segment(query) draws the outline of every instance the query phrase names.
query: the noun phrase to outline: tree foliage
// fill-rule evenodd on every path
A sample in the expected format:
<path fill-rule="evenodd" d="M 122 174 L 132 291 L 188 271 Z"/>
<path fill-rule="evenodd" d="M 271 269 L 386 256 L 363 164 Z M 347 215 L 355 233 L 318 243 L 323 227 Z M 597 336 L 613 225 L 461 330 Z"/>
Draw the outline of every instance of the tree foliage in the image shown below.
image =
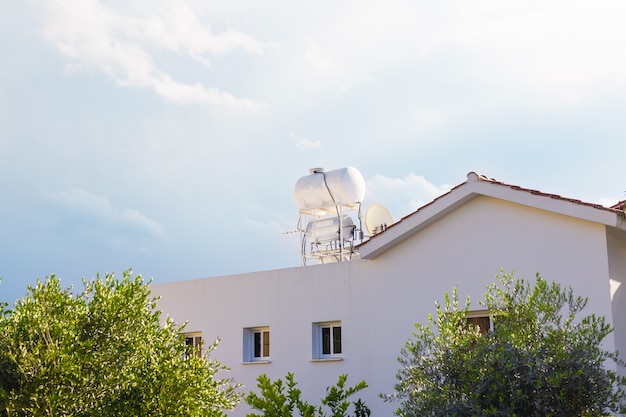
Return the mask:
<path fill-rule="evenodd" d="M 246 402 L 254 409 L 263 413 L 261 415 L 250 413 L 246 417 L 292 417 L 296 412 L 303 417 L 348 417 L 351 409 L 354 417 L 369 417 L 371 410 L 359 399 L 352 403 L 348 398 L 367 387 L 366 381 L 361 381 L 353 387 L 346 388 L 347 375 L 343 374 L 339 376 L 337 384 L 327 388 L 325 397 L 321 399 L 321 405 L 316 407 L 301 399 L 301 390 L 297 388 L 293 373 L 288 373 L 286 377 L 286 384 L 280 379 L 273 382 L 264 373 L 257 378 L 257 386 L 260 390 L 260 396 L 251 391 L 246 397 Z M 330 414 L 326 414 L 324 407 L 329 408 Z"/>
<path fill-rule="evenodd" d="M 494 326 L 484 335 L 477 326 L 468 324 L 469 298 L 464 308 L 460 308 L 456 289 L 445 297 L 445 304 L 437 307 L 437 317 L 429 316 L 427 325 L 417 324 L 413 336 L 402 350 L 394 395 L 382 395 L 387 400 L 396 400 L 400 402 L 396 415 L 409 417 L 436 416 L 457 417 L 496 416 L 543 417 L 606 416 L 618 411 L 624 396 L 623 387 L 626 381 L 615 372 L 616 366 L 624 366 L 615 353 L 603 350 L 602 342 L 613 330 L 604 317 L 593 315 L 578 317 L 587 304 L 587 298 L 575 296 L 571 288 L 548 282 L 538 275 L 534 284 L 514 278 L 513 274 L 500 274 L 498 283 L 488 287 L 483 305 L 489 311 Z"/>
<path fill-rule="evenodd" d="M 199 358 L 186 343 L 182 331 L 185 326 L 178 326 L 168 318 L 162 324 L 155 299 L 150 297 L 148 286 L 140 275 L 134 276 L 128 270 L 120 281 L 110 274 L 85 283 L 85 290 L 75 297 L 69 289 L 64 289 L 54 275 L 29 287 L 25 297 L 17 301 L 11 310 L 3 306 L 0 318 L 0 416 L 222 416 L 240 400 L 235 385 L 231 379 L 217 379 L 217 373 L 225 367 L 208 356 L 218 342 L 205 348 L 206 354 Z"/>

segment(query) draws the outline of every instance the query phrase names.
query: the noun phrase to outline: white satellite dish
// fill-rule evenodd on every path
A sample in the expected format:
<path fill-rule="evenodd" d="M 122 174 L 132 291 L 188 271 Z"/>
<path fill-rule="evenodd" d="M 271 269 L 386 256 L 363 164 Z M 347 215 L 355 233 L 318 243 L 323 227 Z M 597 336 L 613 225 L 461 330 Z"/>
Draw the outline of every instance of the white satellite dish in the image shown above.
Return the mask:
<path fill-rule="evenodd" d="M 393 223 L 393 219 L 389 211 L 383 206 L 379 204 L 374 204 L 369 206 L 366 212 L 365 217 L 365 225 L 368 232 L 370 236 L 375 235 L 385 230 L 389 226 Z"/>

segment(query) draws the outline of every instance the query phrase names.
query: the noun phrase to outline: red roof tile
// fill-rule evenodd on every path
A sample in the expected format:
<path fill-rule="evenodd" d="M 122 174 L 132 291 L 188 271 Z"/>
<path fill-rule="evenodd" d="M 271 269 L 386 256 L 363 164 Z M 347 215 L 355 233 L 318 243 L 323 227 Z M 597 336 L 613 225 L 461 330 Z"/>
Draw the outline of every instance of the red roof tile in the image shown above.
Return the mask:
<path fill-rule="evenodd" d="M 526 192 L 535 195 L 542 196 L 577 204 L 615 213 L 623 213 L 626 205 L 626 200 L 622 201 L 611 207 L 607 207 L 600 204 L 586 202 L 576 199 L 564 197 L 557 194 L 546 193 L 541 191 L 520 186 L 506 183 L 482 175 L 476 174 L 479 180 L 492 183 L 499 186 L 509 187 L 510 188 L 517 191 Z M 437 197 L 430 202 L 417 209 L 415 212 L 410 213 L 391 225 L 384 231 L 370 237 L 373 238 L 384 233 L 394 226 L 400 223 L 405 219 L 421 211 L 443 197 L 449 194 L 456 189 L 466 184 L 467 184 L 467 181 L 455 186 L 449 191 Z M 468 173 L 468 177 L 472 172 Z"/>
<path fill-rule="evenodd" d="M 618 212 L 622 211 L 623 205 L 626 200 L 613 206 L 609 207 L 604 206 L 600 204 L 594 203 L 585 202 L 578 199 L 569 198 L 561 196 L 557 194 L 546 193 L 541 191 L 522 187 L 515 185 L 507 184 L 503 182 L 494 180 L 478 174 L 478 178 L 483 181 L 487 181 L 496 184 L 506 186 L 512 189 L 531 193 L 531 194 L 543 196 L 565 201 L 602 210 L 613 212 Z"/>

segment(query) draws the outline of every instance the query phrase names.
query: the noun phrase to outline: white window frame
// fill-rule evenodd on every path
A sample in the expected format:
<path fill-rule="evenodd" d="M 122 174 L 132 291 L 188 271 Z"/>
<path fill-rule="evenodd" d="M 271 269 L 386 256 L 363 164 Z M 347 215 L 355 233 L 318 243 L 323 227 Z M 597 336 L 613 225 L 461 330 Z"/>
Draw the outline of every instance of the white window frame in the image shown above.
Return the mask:
<path fill-rule="evenodd" d="M 321 322 L 313 323 L 312 328 L 312 355 L 314 361 L 335 360 L 342 360 L 344 351 L 343 344 L 343 331 L 341 321 L 331 321 L 327 322 Z"/>
<path fill-rule="evenodd" d="M 271 345 L 271 335 L 269 326 L 261 326 L 259 327 L 244 328 L 243 333 L 243 363 L 270 363 Z"/>
<path fill-rule="evenodd" d="M 183 335 L 185 337 L 185 341 L 186 345 L 192 345 L 196 350 L 196 356 L 201 357 L 203 353 L 202 350 L 202 332 L 184 332 Z"/>

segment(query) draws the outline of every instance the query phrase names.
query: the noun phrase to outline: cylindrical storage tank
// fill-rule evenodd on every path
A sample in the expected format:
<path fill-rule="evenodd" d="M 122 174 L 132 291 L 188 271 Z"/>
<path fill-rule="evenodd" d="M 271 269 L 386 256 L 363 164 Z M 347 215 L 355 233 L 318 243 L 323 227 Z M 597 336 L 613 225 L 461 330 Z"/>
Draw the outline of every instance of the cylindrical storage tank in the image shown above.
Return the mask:
<path fill-rule="evenodd" d="M 330 217 L 311 221 L 307 225 L 305 234 L 311 243 L 322 243 L 340 240 L 339 232 L 342 227 L 342 240 L 347 240 L 352 236 L 354 229 L 354 224 L 352 219 L 347 215 L 342 215 L 340 221 L 339 217 Z"/>
<path fill-rule="evenodd" d="M 323 215 L 327 213 L 336 211 L 336 206 L 349 210 L 353 210 L 359 207 L 357 205 L 363 201 L 365 194 L 365 182 L 362 175 L 356 168 L 350 167 L 338 169 L 329 171 L 318 168 L 312 169 L 310 175 L 300 178 L 296 183 L 294 192 L 296 201 L 301 214 L 308 214 Z"/>

